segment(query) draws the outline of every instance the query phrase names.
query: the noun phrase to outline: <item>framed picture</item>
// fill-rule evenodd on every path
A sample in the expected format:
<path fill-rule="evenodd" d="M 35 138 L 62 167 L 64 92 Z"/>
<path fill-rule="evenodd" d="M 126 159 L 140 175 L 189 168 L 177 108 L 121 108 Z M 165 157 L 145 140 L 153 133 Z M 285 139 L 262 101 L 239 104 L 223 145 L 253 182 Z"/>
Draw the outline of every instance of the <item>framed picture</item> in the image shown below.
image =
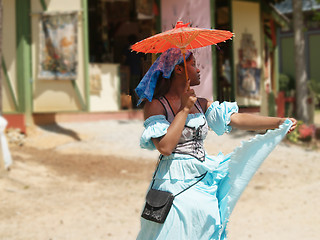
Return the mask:
<path fill-rule="evenodd" d="M 77 31 L 78 13 L 71 13 L 69 14 L 42 15 L 40 19 L 40 38 L 39 61 L 39 66 L 38 79 L 62 79 L 73 80 L 77 78 L 78 57 L 77 52 Z"/>

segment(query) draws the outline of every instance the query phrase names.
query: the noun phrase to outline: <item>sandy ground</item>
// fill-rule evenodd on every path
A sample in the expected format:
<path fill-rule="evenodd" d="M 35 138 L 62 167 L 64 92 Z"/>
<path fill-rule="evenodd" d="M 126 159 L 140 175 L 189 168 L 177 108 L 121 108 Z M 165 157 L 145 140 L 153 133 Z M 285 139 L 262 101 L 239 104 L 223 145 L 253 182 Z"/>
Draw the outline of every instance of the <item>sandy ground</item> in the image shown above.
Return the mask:
<path fill-rule="evenodd" d="M 123 240 L 135 239 L 139 229 L 139 215 L 144 202 L 144 197 L 157 160 L 157 153 L 140 149 L 138 143 L 143 127 L 141 121 L 118 121 L 113 120 L 93 123 L 67 123 L 35 128 L 27 138 L 24 146 L 20 147 L 11 144 L 10 149 L 14 162 L 9 172 L 2 171 L 0 175 L 0 240 Z M 319 214 L 320 204 L 320 152 L 282 142 L 272 153 L 254 177 L 245 191 L 235 209 L 229 223 L 229 240 L 243 240 L 247 239 L 264 240 L 318 240 L 320 235 L 320 218 Z M 232 151 L 243 140 L 251 138 L 254 134 L 235 130 L 232 134 L 218 137 L 211 131 L 206 142 L 206 148 L 209 153 L 214 155 L 221 151 L 226 154 Z"/>

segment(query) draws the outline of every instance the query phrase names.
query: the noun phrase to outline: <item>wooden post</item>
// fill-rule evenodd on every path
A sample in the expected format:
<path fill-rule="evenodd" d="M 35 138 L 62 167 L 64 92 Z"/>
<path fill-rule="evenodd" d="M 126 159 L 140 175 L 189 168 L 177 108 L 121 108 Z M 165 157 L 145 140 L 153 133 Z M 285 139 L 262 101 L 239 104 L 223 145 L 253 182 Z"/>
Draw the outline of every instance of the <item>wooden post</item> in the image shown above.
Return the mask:
<path fill-rule="evenodd" d="M 277 117 L 283 117 L 281 118 L 285 117 L 285 92 L 281 91 L 277 93 L 279 94 L 278 95 L 276 99 L 277 107 Z"/>

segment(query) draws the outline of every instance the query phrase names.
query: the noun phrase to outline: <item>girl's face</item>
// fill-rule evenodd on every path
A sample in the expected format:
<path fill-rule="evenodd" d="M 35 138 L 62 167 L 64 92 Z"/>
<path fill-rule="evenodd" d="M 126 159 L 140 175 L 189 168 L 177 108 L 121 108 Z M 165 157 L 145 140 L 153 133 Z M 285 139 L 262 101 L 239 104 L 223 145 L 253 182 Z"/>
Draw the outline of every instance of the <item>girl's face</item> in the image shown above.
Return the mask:
<path fill-rule="evenodd" d="M 191 55 L 187 62 L 188 78 L 189 76 L 190 82 L 190 86 L 195 86 L 200 84 L 200 71 L 196 64 L 196 61 L 193 55 Z"/>

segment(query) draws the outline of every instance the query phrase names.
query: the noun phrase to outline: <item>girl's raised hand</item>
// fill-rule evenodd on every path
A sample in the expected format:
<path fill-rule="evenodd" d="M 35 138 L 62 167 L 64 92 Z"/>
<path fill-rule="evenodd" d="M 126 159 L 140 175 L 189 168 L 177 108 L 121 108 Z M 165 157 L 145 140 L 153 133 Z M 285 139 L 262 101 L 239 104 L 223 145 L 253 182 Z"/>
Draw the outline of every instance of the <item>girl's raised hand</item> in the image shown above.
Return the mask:
<path fill-rule="evenodd" d="M 288 132 L 289 133 L 293 131 L 295 129 L 297 125 L 297 120 L 293 118 L 288 118 L 289 120 L 292 121 L 292 125 Z M 283 118 L 282 118 L 279 125 L 280 125 L 285 122 L 285 121 L 287 118 Z"/>
<path fill-rule="evenodd" d="M 292 125 L 288 132 L 289 134 L 291 132 L 296 128 L 297 124 L 297 120 L 293 118 L 289 118 L 289 120 L 291 120 L 293 124 Z"/>

